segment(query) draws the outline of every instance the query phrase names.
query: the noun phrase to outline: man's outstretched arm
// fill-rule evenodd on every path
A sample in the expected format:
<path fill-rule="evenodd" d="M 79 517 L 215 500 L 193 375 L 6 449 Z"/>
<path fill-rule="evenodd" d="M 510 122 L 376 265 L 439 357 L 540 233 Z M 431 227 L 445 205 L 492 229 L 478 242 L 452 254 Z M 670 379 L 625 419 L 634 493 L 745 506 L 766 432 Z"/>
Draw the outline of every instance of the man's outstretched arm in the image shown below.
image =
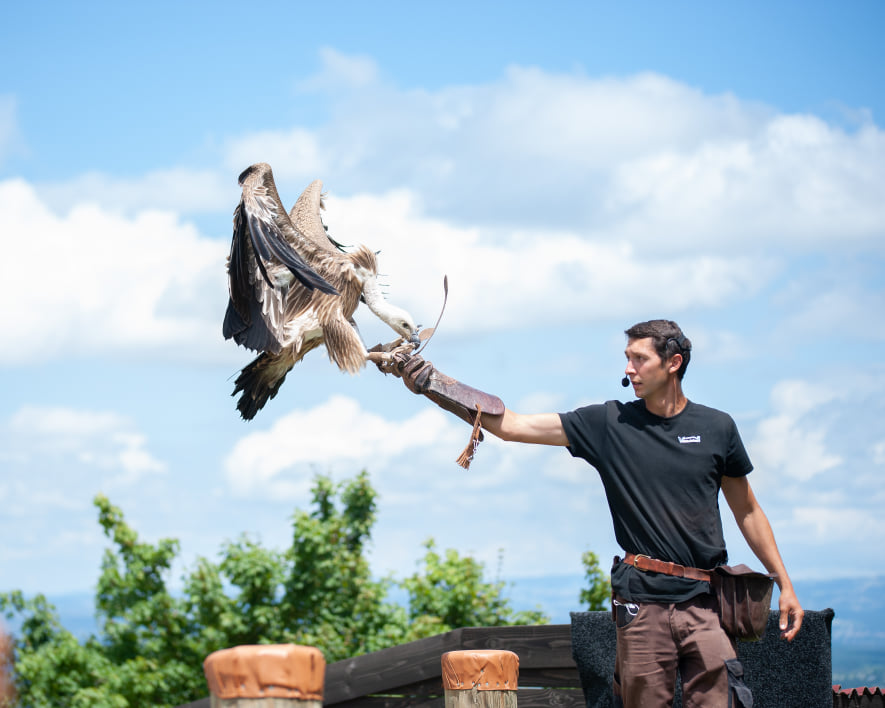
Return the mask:
<path fill-rule="evenodd" d="M 559 414 L 555 413 L 529 414 L 519 414 L 505 408 L 503 415 L 485 415 L 482 419 L 483 428 L 487 430 L 495 436 L 507 441 L 552 445 L 567 446 L 568 442 Z"/>
<path fill-rule="evenodd" d="M 397 354 L 391 358 L 379 360 L 379 369 L 385 373 L 389 373 L 401 378 L 408 389 L 417 394 L 423 394 L 445 409 L 473 424 L 478 407 L 482 408 L 481 424 L 484 429 L 503 440 L 541 444 L 567 446 L 568 442 L 559 415 L 555 413 L 533 414 L 528 415 L 518 414 L 506 408 L 499 398 L 468 386 L 440 372 L 429 362 L 417 355 Z"/>
<path fill-rule="evenodd" d="M 796 635 L 802 624 L 804 613 L 796 595 L 780 554 L 769 522 L 753 492 L 748 480 L 744 477 L 722 477 L 722 491 L 741 531 L 751 549 L 769 572 L 776 575 L 776 581 L 780 590 L 779 604 L 781 637 L 791 641 Z"/>

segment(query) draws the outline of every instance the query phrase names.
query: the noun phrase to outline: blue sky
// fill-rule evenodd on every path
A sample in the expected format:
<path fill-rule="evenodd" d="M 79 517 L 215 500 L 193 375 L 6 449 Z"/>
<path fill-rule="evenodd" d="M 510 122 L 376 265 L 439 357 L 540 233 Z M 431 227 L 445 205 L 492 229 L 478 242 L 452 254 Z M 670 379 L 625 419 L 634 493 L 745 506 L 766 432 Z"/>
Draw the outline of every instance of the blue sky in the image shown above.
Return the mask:
<path fill-rule="evenodd" d="M 257 161 L 271 162 L 286 204 L 318 176 L 328 192 L 326 222 L 338 241 L 378 248 L 390 298 L 428 327 L 437 319 L 445 274 L 451 287 L 445 318 L 426 354 L 442 371 L 500 396 L 518 412 L 559 411 L 623 396 L 623 329 L 652 316 L 676 319 L 696 345 L 684 388 L 690 398 L 733 414 L 757 469 L 750 478 L 769 516 L 790 572 L 801 579 L 882 571 L 883 551 L 885 340 L 885 152 L 881 2 L 631 3 L 374 4 L 341 2 L 332 5 L 268 3 L 248 9 L 232 3 L 10 7 L 0 31 L 0 113 L 0 297 L 0 537 L 0 588 L 57 593 L 90 589 L 105 545 L 90 500 L 104 491 L 146 539 L 180 538 L 183 568 L 245 531 L 276 548 L 287 544 L 293 508 L 306 506 L 312 476 L 321 471 L 341 480 L 367 468 L 380 495 L 372 558 L 376 572 L 412 573 L 426 538 L 481 558 L 504 578 L 580 573 L 580 553 L 589 547 L 606 559 L 618 551 L 596 472 L 564 451 L 485 441 L 469 472 L 454 464 L 469 429 L 370 368 L 351 378 L 316 351 L 292 372 L 279 396 L 248 425 L 239 419 L 230 393 L 234 374 L 252 358 L 220 335 L 227 295 L 225 269 L 240 170 Z M 732 560 L 755 564 L 724 510 Z M 392 338 L 364 312 L 359 323 L 369 345 Z"/>

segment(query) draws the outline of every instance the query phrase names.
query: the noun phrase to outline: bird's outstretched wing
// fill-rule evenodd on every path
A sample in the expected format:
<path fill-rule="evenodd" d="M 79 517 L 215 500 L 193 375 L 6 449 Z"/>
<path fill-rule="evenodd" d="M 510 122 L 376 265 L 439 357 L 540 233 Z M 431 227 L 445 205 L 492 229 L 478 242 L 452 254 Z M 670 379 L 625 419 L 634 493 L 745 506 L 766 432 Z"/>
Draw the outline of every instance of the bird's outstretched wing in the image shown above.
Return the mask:
<path fill-rule="evenodd" d="M 238 177 L 243 195 L 234 213 L 232 242 L 228 265 L 230 299 L 224 321 L 223 332 L 225 338 L 233 338 L 238 344 L 257 351 L 279 352 L 284 334 L 286 301 L 290 290 L 318 291 L 337 296 L 337 290 L 310 266 L 321 250 L 314 240 L 306 237 L 294 227 L 279 198 L 270 166 L 265 163 L 259 163 L 248 168 Z"/>
<path fill-rule="evenodd" d="M 298 231 L 313 242 L 320 249 L 335 252 L 344 252 L 344 246 L 330 236 L 327 228 L 323 222 L 321 212 L 325 208 L 323 200 L 322 189 L 323 185 L 322 180 L 316 179 L 305 189 L 289 212 L 289 216 L 292 223 Z"/>

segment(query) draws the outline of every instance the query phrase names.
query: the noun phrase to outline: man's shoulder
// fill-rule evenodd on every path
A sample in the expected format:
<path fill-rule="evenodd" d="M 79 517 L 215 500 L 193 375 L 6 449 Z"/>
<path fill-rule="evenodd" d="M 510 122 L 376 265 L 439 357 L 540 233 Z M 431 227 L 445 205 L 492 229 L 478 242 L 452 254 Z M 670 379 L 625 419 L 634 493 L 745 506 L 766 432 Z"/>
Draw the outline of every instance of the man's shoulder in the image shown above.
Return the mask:
<path fill-rule="evenodd" d="M 695 416 L 713 420 L 729 421 L 733 420 L 731 415 L 725 411 L 689 400 L 686 407 L 686 412 L 691 416 Z"/>
<path fill-rule="evenodd" d="M 568 429 L 575 427 L 585 427 L 596 428 L 600 426 L 606 426 L 623 418 L 623 407 L 630 405 L 614 400 L 609 400 L 602 403 L 597 403 L 585 405 L 564 413 L 560 413 L 560 419 L 568 435 Z"/>
<path fill-rule="evenodd" d="M 618 410 L 620 406 L 628 405 L 616 400 L 609 400 L 601 403 L 586 404 L 566 413 L 559 414 L 561 415 L 584 414 L 592 413 L 601 414 L 614 410 Z"/>
<path fill-rule="evenodd" d="M 727 437 L 737 430 L 737 426 L 732 416 L 728 413 L 719 409 L 692 402 L 689 402 L 684 413 L 681 417 L 685 424 L 692 426 L 700 426 L 705 429 L 719 431 Z"/>

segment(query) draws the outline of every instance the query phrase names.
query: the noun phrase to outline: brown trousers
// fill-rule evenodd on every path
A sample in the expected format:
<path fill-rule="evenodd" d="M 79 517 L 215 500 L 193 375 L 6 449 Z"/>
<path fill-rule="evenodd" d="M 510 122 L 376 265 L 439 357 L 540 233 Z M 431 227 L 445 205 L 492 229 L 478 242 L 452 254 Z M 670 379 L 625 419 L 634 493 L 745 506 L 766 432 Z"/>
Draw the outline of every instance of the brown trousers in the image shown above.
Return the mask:
<path fill-rule="evenodd" d="M 674 604 L 661 603 L 617 604 L 626 602 L 616 597 L 617 652 L 613 687 L 616 705 L 622 705 L 626 708 L 656 708 L 673 705 L 677 670 L 682 678 L 682 695 L 684 708 L 742 706 L 752 702 L 749 692 L 740 680 L 741 668 L 737 660 L 734 642 L 722 631 L 712 595 L 701 595 L 687 601 Z"/>

